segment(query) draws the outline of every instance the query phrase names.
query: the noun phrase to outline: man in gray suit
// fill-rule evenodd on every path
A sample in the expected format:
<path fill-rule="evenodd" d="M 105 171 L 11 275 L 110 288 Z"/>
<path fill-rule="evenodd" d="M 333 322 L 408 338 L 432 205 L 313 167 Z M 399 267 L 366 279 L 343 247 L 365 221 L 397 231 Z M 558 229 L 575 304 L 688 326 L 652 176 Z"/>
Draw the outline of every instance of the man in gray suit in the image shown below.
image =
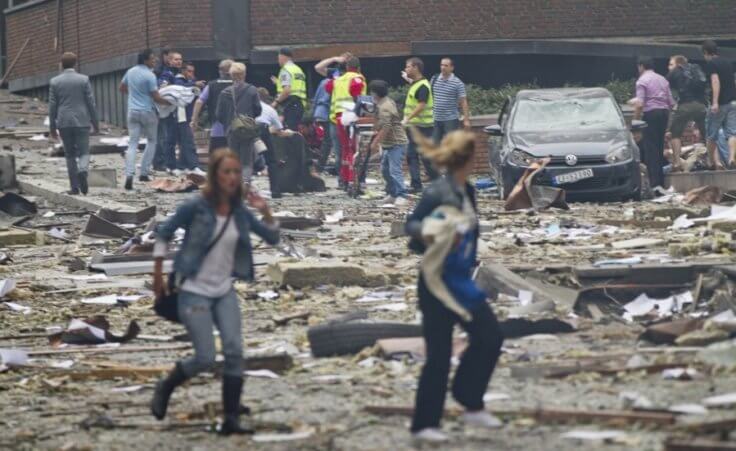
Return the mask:
<path fill-rule="evenodd" d="M 81 192 L 86 195 L 88 191 L 87 176 L 90 156 L 89 151 L 89 134 L 91 125 L 94 133 L 98 133 L 99 126 L 94 97 L 88 76 L 77 74 L 74 68 L 77 62 L 77 57 L 74 53 L 68 52 L 62 55 L 61 63 L 63 72 L 50 81 L 49 102 L 50 136 L 57 140 L 60 134 L 64 147 L 67 167 L 71 188 L 69 194 L 76 195 Z"/>

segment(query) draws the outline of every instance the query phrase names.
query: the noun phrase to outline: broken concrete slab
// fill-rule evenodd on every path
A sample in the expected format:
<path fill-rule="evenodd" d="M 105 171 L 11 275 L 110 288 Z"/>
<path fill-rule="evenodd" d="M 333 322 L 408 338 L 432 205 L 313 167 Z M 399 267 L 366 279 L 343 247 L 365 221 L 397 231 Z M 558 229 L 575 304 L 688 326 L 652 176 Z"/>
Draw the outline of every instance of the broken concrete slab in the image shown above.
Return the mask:
<path fill-rule="evenodd" d="M 83 232 L 85 235 L 98 238 L 130 238 L 133 234 L 129 231 L 120 227 L 113 223 L 94 214 L 91 214 Z"/>
<path fill-rule="evenodd" d="M 155 217 L 156 213 L 156 206 L 154 205 L 135 211 L 119 211 L 106 208 L 102 208 L 98 212 L 99 217 L 113 223 L 126 224 L 141 224 Z"/>
<path fill-rule="evenodd" d="M 35 215 L 38 211 L 35 203 L 31 202 L 22 196 L 12 192 L 5 192 L 0 198 L 0 211 L 15 217 L 30 216 Z"/>
<path fill-rule="evenodd" d="M 116 201 L 107 196 L 98 195 L 92 191 L 89 196 L 73 196 L 67 194 L 68 188 L 57 184 L 39 177 L 19 176 L 18 183 L 20 188 L 23 193 L 44 198 L 54 203 L 71 207 L 92 211 L 96 211 L 102 208 L 107 208 L 112 210 L 129 211 L 135 209 L 127 205 Z"/>
<path fill-rule="evenodd" d="M 290 286 L 296 288 L 324 285 L 349 286 L 355 285 L 360 286 L 380 286 L 386 284 L 386 278 L 381 274 L 368 274 L 364 267 L 339 261 L 321 261 L 309 259 L 297 262 L 279 262 L 268 265 L 266 273 L 273 281 L 282 286 Z"/>
<path fill-rule="evenodd" d="M 145 261 L 136 261 L 105 263 L 90 263 L 89 269 L 95 271 L 103 272 L 108 276 L 135 275 L 152 274 L 154 269 L 154 262 L 152 259 Z M 173 260 L 164 260 L 163 265 L 163 271 L 167 273 L 170 272 L 173 265 Z"/>
<path fill-rule="evenodd" d="M 303 217 L 286 217 L 288 216 L 278 217 L 275 218 L 279 221 L 281 228 L 285 229 L 294 230 L 302 230 L 312 228 L 320 227 L 323 223 L 320 219 Z"/>
<path fill-rule="evenodd" d="M 665 178 L 665 185 L 669 187 L 673 187 L 677 192 L 686 193 L 694 189 L 706 186 L 717 187 L 724 192 L 732 191 L 736 190 L 736 170 L 724 170 L 720 171 L 705 171 L 670 173 Z"/>
<path fill-rule="evenodd" d="M 476 270 L 474 279 L 479 288 L 486 292 L 490 297 L 494 298 L 501 293 L 512 296 L 517 296 L 520 291 L 532 291 L 534 298 L 533 303 L 546 301 L 555 303 L 555 300 L 547 293 L 536 285 L 529 282 L 520 276 L 512 272 L 502 265 L 489 263 L 482 263 Z"/>
<path fill-rule="evenodd" d="M 14 228 L 8 230 L 0 231 L 0 247 L 5 247 L 15 245 L 37 245 L 39 238 L 37 232 Z"/>
<path fill-rule="evenodd" d="M 654 247 L 661 244 L 665 244 L 665 241 L 661 239 L 645 238 L 636 238 L 634 239 L 615 242 L 611 244 L 614 249 L 618 249 L 622 250 L 629 249 L 637 249 L 641 248 Z"/>
<path fill-rule="evenodd" d="M 117 180 L 117 170 L 112 168 L 97 168 L 88 170 L 88 184 L 90 187 L 117 188 L 118 185 Z"/>

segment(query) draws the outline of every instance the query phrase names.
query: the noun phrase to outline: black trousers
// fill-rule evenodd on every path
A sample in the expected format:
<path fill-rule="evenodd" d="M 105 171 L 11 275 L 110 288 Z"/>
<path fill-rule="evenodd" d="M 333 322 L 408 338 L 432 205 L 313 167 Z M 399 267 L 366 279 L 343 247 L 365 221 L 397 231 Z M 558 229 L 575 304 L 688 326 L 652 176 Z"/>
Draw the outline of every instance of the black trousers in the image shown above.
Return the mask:
<path fill-rule="evenodd" d="M 462 357 L 452 385 L 452 396 L 469 411 L 476 411 L 484 408 L 483 397 L 500 355 L 503 338 L 497 319 L 488 304 L 484 303 L 474 310 L 471 322 L 466 323 L 456 314 L 447 308 L 429 292 L 421 276 L 418 284 L 419 296 L 419 306 L 423 315 L 423 333 L 426 345 L 427 358 L 419 380 L 413 421 L 411 427 L 412 433 L 422 429 L 439 427 L 443 411 L 447 388 L 452 350 L 452 336 L 455 323 L 459 323 L 469 336 L 469 344 Z"/>
<path fill-rule="evenodd" d="M 264 124 L 260 124 L 260 137 L 268 149 L 263 153 L 268 171 L 269 184 L 272 197 L 280 197 L 281 191 L 278 179 L 278 175 L 279 165 L 277 161 L 269 127 Z"/>
<path fill-rule="evenodd" d="M 298 131 L 298 127 L 303 118 L 304 112 L 304 107 L 301 99 L 295 96 L 289 96 L 283 103 L 283 109 L 284 123 L 287 128 L 296 132 Z"/>
<path fill-rule="evenodd" d="M 664 154 L 665 135 L 668 127 L 669 111 L 664 109 L 659 109 L 643 113 L 642 119 L 647 122 L 647 126 L 644 130 L 642 141 L 641 155 L 642 161 L 647 167 L 651 187 L 664 186 L 664 179 L 663 166 L 667 163 Z"/>
<path fill-rule="evenodd" d="M 430 160 L 420 155 L 417 145 L 414 140 L 410 129 L 407 129 L 407 134 L 409 141 L 407 149 L 407 162 L 409 169 L 411 181 L 411 188 L 418 190 L 422 189 L 421 171 L 420 162 L 424 167 L 427 174 L 430 180 L 434 180 L 439 177 L 439 173 L 434 167 Z M 433 138 L 434 127 L 417 127 L 417 130 L 427 138 Z"/>
<path fill-rule="evenodd" d="M 330 122 L 318 122 L 318 125 L 322 126 L 324 130 L 324 136 L 320 150 L 320 154 L 318 162 L 318 171 L 323 171 L 324 170 L 332 150 L 332 143 L 330 133 Z"/>
<path fill-rule="evenodd" d="M 228 144 L 227 137 L 210 137 L 209 144 L 209 152 L 211 153 L 216 150 L 220 148 L 227 148 Z"/>

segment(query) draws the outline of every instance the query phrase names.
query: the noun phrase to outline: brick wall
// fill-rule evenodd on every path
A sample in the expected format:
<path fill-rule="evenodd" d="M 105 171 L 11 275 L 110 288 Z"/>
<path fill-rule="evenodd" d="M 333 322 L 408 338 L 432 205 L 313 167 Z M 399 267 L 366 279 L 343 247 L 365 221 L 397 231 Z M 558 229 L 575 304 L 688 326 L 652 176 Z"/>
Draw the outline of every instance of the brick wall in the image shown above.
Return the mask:
<path fill-rule="evenodd" d="M 31 38 L 30 42 L 10 79 L 56 71 L 60 54 L 64 51 L 72 51 L 79 54 L 81 62 L 90 63 L 118 56 L 135 53 L 148 46 L 155 48 L 165 45 L 180 47 L 210 47 L 212 43 L 212 23 L 211 2 L 206 0 L 68 0 L 63 3 L 63 38 L 55 50 L 58 23 L 56 2 L 47 2 L 12 13 L 6 17 L 8 58 L 11 62 L 26 39 Z"/>
<path fill-rule="evenodd" d="M 375 0 L 368 2 L 361 0 L 256 0 L 251 3 L 253 45 L 312 44 L 325 44 L 345 42 L 363 42 L 521 38 L 563 38 L 608 36 L 728 34 L 733 33 L 736 20 L 736 10 L 732 0 L 503 0 Z"/>

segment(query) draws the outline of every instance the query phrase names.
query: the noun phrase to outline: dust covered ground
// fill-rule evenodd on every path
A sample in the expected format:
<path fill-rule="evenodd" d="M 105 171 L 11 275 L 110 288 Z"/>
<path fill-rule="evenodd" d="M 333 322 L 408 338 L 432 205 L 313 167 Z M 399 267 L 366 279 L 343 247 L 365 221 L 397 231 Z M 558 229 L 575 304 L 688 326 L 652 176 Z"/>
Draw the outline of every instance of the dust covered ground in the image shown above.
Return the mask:
<path fill-rule="evenodd" d="M 374 415 L 364 411 L 366 406 L 412 406 L 421 360 L 407 357 L 386 360 L 376 346 L 348 356 L 313 358 L 307 336 L 307 328 L 356 311 L 367 311 L 370 320 L 418 323 L 415 288 L 418 258 L 408 252 L 405 237 L 391 237 L 391 223 L 401 221 L 410 208 L 384 208 L 378 199 L 349 199 L 328 177 L 328 192 L 286 196 L 270 203 L 275 213 L 324 219 L 341 210 L 344 217 L 285 240 L 318 260 L 358 264 L 372 274 L 383 274 L 383 282 L 348 286 L 321 285 L 300 288 L 280 287 L 266 275 L 266 265 L 258 265 L 255 283 L 236 285 L 240 298 L 246 356 L 288 355 L 293 363 L 289 369 L 247 377 L 242 402 L 253 411 L 248 420 L 256 427 L 257 435 L 222 438 L 208 431 L 219 415 L 220 381 L 214 374 L 199 376 L 175 392 L 166 421 L 158 422 L 149 414 L 148 405 L 158 373 L 191 352 L 188 342 L 175 339 L 184 329 L 154 316 L 147 275 L 110 276 L 96 281 L 87 269 L 72 271 L 81 258 L 84 267 L 94 252 L 118 252 L 125 239 L 98 240 L 81 235 L 92 209 L 69 205 L 62 197 L 32 196 L 40 211 L 22 225 L 43 235 L 55 224 L 65 232 L 65 241 L 46 236 L 35 245 L 11 246 L 0 250 L 13 259 L 0 266 L 1 279 L 14 279 L 17 286 L 4 299 L 31 310 L 17 311 L 0 303 L 0 349 L 24 349 L 32 360 L 0 372 L 0 447 L 7 449 L 137 449 L 390 450 L 414 448 L 408 432 L 409 417 Z M 450 415 L 442 424 L 453 440 L 435 449 L 476 450 L 624 449 L 661 450 L 669 437 L 718 439 L 704 431 L 686 432 L 686 425 L 736 417 L 734 403 L 708 407 L 704 414 L 668 415 L 668 409 L 677 404 L 703 404 L 704 398 L 736 392 L 736 373 L 704 357 L 704 346 L 657 345 L 638 339 L 649 323 L 659 320 L 656 313 L 627 322 L 622 307 L 643 292 L 659 298 L 691 291 L 696 302 L 671 317 L 710 316 L 730 309 L 732 281 L 717 269 L 733 263 L 728 238 L 716 235 L 705 223 L 674 231 L 652 221 L 667 221 L 668 227 L 682 211 L 700 214 L 704 207 L 685 206 L 677 195 L 668 201 L 602 205 L 574 203 L 570 211 L 506 212 L 490 191 L 479 196 L 483 243 L 479 258 L 486 264 L 498 263 L 527 278 L 570 289 L 562 294 L 543 288 L 555 301 L 554 309 L 520 314 L 527 319 L 554 318 L 568 322 L 576 329 L 573 333 L 539 334 L 508 340 L 489 389 L 488 408 L 501 413 L 506 426 L 494 431 L 470 429 Z M 701 277 L 645 284 L 641 281 L 621 287 L 607 279 L 589 284 L 575 270 L 605 259 L 638 258 L 642 264 L 661 265 L 697 263 L 705 267 Z M 41 181 L 59 192 L 68 189 L 63 158 L 49 156 L 49 142 L 7 137 L 0 139 L 4 154 L 14 154 L 19 181 L 32 184 Z M 132 319 L 141 326 L 140 336 L 124 344 L 51 346 L 48 336 L 57 328 L 94 315 L 105 315 L 115 331 L 124 331 Z M 160 193 L 138 182 L 133 193 L 111 188 L 93 188 L 86 201 L 102 206 L 113 201 L 138 209 L 155 204 L 160 220 L 192 193 Z M 569 409 L 588 412 L 632 410 L 634 403 L 645 412 L 671 416 L 673 425 L 588 421 L 563 414 L 552 420 L 529 413 L 537 409 Z M 2 105 L 0 122 L 27 116 L 29 127 L 42 124 L 43 104 L 27 102 L 17 111 Z M 595 442 L 564 438 L 562 434 L 579 429 L 590 431 L 622 431 L 614 440 Z M 502 320 L 519 311 L 518 293 L 504 293 L 492 305 Z M 118 154 L 93 155 L 91 168 L 115 168 L 122 187 L 122 157 Z M 84 299 L 108 295 L 144 295 L 125 306 L 81 303 Z M 695 369 L 692 380 L 665 380 L 657 365 Z M 579 368 L 559 377 L 521 377 L 541 367 Z M 254 253 L 273 262 L 295 259 L 259 243 Z M 632 248 L 611 244 L 635 238 L 657 239 Z M 255 185 L 267 189 L 267 179 L 259 176 Z M 371 191 L 381 194 L 381 185 L 368 185 Z M 283 318 L 301 313 L 304 318 L 287 321 Z M 447 409 L 459 407 L 448 395 Z M 370 294 L 392 292 L 372 301 Z M 37 115 L 17 115 L 18 111 L 35 111 Z M 146 224 L 131 230 L 141 233 Z"/>

